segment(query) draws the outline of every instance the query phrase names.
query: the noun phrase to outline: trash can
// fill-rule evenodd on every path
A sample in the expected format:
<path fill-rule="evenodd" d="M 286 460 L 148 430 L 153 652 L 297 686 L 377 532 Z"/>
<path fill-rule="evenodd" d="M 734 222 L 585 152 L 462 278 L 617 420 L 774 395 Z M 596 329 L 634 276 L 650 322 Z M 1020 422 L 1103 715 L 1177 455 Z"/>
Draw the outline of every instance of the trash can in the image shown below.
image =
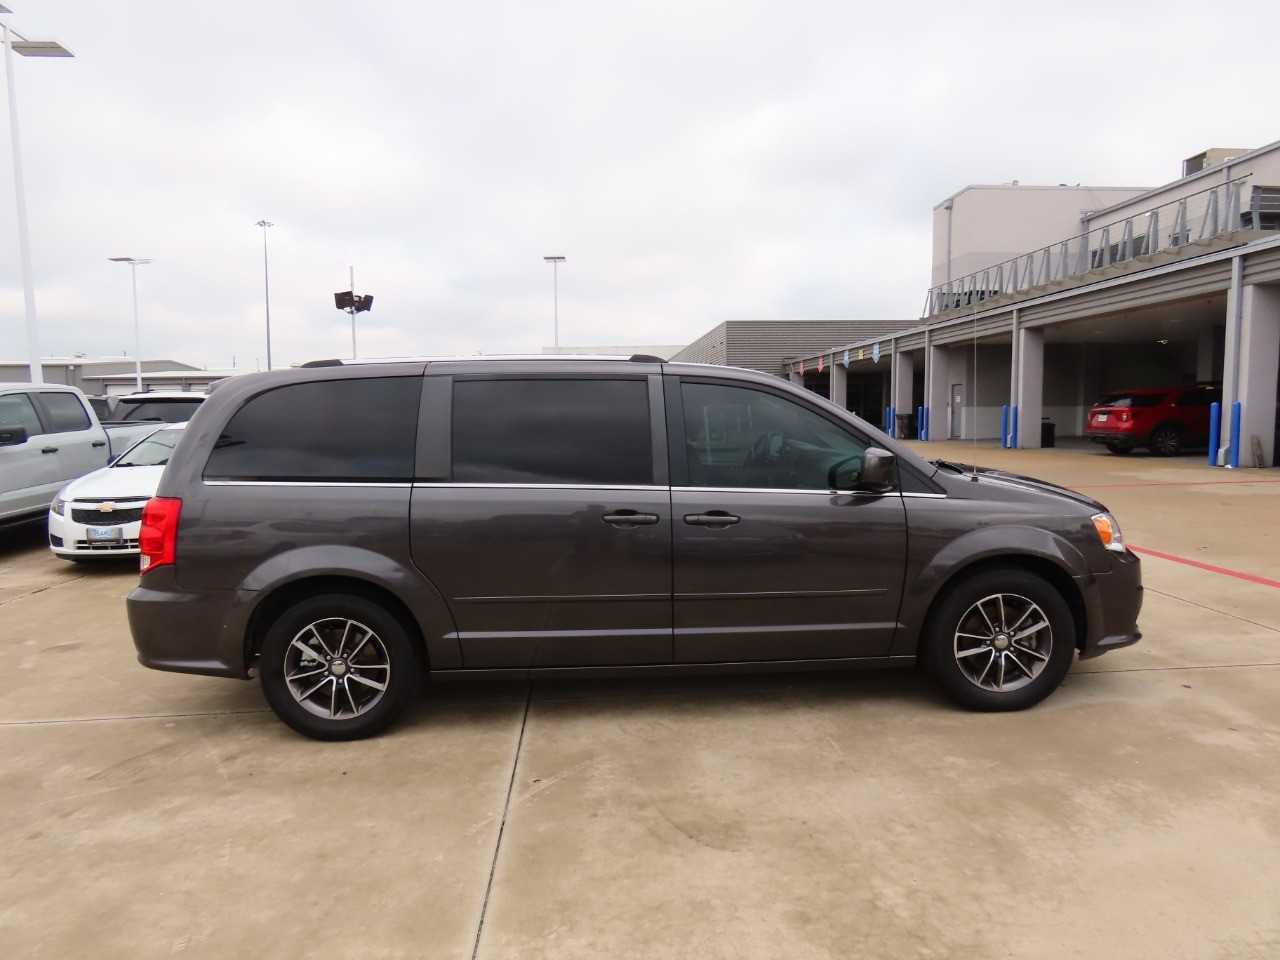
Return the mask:
<path fill-rule="evenodd" d="M 1041 447 L 1046 448 L 1051 448 L 1055 446 L 1055 423 L 1049 418 L 1042 418 L 1041 429 Z"/>
<path fill-rule="evenodd" d="M 916 439 L 916 414 L 912 412 L 910 413 L 900 413 L 896 414 L 896 439 Z"/>

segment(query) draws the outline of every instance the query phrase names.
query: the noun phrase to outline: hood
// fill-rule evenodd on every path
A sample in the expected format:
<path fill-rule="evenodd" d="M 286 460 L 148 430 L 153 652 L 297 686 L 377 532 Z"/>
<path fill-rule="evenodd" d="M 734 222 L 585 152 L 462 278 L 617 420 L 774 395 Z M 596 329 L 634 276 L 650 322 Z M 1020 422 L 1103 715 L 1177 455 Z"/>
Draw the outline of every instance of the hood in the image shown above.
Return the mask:
<path fill-rule="evenodd" d="M 69 484 L 61 495 L 63 499 L 89 498 L 144 499 L 153 497 L 165 467 L 159 466 L 119 467 L 113 466 L 101 468 Z"/>
<path fill-rule="evenodd" d="M 1059 496 L 1089 507 L 1100 512 L 1106 512 L 1106 507 L 1096 500 L 1075 490 L 1035 478 L 991 468 L 966 464 L 953 463 L 948 465 L 962 469 L 965 473 L 963 477 L 948 470 L 940 470 L 941 475 L 952 481 L 968 482 L 968 478 L 976 472 L 980 482 L 986 481 L 1012 489 Z"/>

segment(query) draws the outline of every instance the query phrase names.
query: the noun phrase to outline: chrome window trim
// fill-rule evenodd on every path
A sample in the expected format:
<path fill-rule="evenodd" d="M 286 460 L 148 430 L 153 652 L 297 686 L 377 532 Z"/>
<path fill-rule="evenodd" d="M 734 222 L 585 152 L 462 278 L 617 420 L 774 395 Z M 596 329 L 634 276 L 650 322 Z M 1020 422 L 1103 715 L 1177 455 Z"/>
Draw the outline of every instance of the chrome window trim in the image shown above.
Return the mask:
<path fill-rule="evenodd" d="M 904 492 L 900 494 L 905 498 L 928 499 L 948 499 L 946 494 L 919 492 Z"/>
<path fill-rule="evenodd" d="M 671 488 L 673 493 L 712 493 L 757 494 L 764 493 L 794 495 L 805 495 L 874 497 L 903 496 L 898 490 L 886 491 L 882 493 L 870 491 L 805 488 L 801 489 L 760 487 L 746 487 L 742 488 L 701 486 L 680 486 Z"/>
<path fill-rule="evenodd" d="M 410 482 L 395 482 L 373 481 L 366 482 L 352 481 L 297 481 L 287 480 L 273 481 L 255 480 L 213 480 L 205 479 L 201 482 L 206 486 L 231 487 L 288 487 L 359 488 L 409 489 L 414 485 Z"/>
<path fill-rule="evenodd" d="M 486 483 L 472 482 L 460 483 L 433 481 L 425 481 L 412 483 L 413 488 L 432 489 L 436 488 L 447 489 L 506 489 L 539 490 L 586 490 L 643 492 L 664 491 L 672 489 L 665 484 L 633 485 L 561 484 L 539 483 Z"/>

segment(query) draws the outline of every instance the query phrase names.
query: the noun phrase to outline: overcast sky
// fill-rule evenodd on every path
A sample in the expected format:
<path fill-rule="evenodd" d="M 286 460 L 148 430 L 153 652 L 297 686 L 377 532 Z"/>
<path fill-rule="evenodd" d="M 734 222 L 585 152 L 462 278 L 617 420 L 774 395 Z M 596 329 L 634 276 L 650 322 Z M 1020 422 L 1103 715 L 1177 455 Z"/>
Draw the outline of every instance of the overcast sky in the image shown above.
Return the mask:
<path fill-rule="evenodd" d="M 709 0 L 627 2 L 227 0 L 209 5 L 170 0 L 4 0 L 10 26 L 32 39 L 55 38 L 75 52 L 76 60 L 14 59 L 43 355 L 133 355 L 130 270 L 107 257 L 155 257 L 138 271 L 143 354 L 216 367 L 265 365 L 262 231 L 254 222 L 268 219 L 274 364 L 351 354 L 349 321 L 332 303 L 354 265 L 357 291 L 376 296 L 373 312 L 359 316 L 359 356 L 538 351 L 553 340 L 552 272 L 543 255 L 565 255 L 559 274 L 560 344 L 685 344 L 725 319 L 918 317 L 929 281 L 931 207 L 971 182 L 1156 186 L 1178 177 L 1182 159 L 1211 146 L 1256 147 L 1280 139 L 1273 58 L 1254 40 L 1277 35 L 1280 7 L 1273 0 L 1079 4 Z M 0 129 L 0 359 L 25 360 L 27 352 L 7 128 Z"/>

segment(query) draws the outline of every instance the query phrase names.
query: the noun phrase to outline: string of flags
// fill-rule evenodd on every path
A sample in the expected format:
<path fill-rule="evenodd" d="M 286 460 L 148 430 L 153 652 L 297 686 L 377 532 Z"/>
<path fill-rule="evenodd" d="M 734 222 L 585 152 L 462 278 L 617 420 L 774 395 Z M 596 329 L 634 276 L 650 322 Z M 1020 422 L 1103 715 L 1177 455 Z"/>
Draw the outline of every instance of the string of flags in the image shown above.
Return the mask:
<path fill-rule="evenodd" d="M 871 350 L 871 359 L 877 364 L 882 354 L 880 343 L 875 343 Z M 850 349 L 846 347 L 843 351 L 842 363 L 844 367 L 848 368 L 852 359 Z M 825 354 L 818 357 L 816 368 L 819 374 L 825 371 Z M 867 359 L 867 352 L 865 348 L 858 348 L 856 359 L 860 361 Z M 804 376 L 806 372 L 806 365 L 804 360 L 800 360 L 798 364 L 799 375 Z M 832 359 L 833 364 L 838 360 L 834 353 Z"/>

